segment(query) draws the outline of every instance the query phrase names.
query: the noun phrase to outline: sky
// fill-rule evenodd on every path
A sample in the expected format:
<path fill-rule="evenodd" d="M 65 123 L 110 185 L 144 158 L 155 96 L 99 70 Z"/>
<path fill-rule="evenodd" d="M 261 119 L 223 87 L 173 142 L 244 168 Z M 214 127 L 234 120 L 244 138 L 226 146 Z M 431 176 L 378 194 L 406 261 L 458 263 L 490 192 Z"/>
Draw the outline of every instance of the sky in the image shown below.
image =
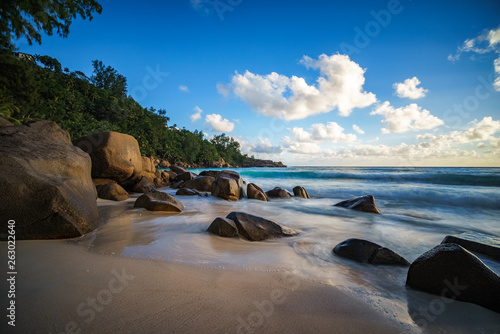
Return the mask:
<path fill-rule="evenodd" d="M 393 0 L 372 1 L 301 1 L 227 0 L 101 1 L 103 11 L 91 21 L 78 19 L 72 23 L 68 37 L 42 36 L 42 45 L 28 45 L 23 39 L 15 42 L 20 51 L 54 57 L 71 70 L 79 70 L 90 76 L 92 72 L 91 60 L 98 59 L 113 67 L 128 79 L 128 93 L 143 106 L 166 110 L 171 125 L 204 131 L 206 138 L 225 133 L 240 141 L 242 152 L 260 158 L 281 161 L 288 165 L 417 166 L 500 166 L 500 2 L 496 0 L 456 1 Z"/>

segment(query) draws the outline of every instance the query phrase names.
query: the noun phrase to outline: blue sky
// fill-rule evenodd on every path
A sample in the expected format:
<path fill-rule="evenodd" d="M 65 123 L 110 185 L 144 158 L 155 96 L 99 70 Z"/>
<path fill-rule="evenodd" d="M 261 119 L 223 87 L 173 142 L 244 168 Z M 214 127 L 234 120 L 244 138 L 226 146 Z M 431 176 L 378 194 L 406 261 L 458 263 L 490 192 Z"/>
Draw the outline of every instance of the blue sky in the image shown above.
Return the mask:
<path fill-rule="evenodd" d="M 21 51 L 33 54 L 47 54 L 60 60 L 64 67 L 92 74 L 91 61 L 96 58 L 115 68 L 128 79 L 129 93 L 144 106 L 165 109 L 173 124 L 193 130 L 202 130 L 208 137 L 224 132 L 238 139 L 244 152 L 257 157 L 278 160 L 290 165 L 386 165 L 411 166 L 500 166 L 500 78 L 500 44 L 500 1 L 377 1 L 335 2 L 319 1 L 177 0 L 173 1 L 100 1 L 104 11 L 92 21 L 77 20 L 71 25 L 69 37 L 43 36 L 42 45 L 29 46 L 22 39 L 16 43 Z"/>

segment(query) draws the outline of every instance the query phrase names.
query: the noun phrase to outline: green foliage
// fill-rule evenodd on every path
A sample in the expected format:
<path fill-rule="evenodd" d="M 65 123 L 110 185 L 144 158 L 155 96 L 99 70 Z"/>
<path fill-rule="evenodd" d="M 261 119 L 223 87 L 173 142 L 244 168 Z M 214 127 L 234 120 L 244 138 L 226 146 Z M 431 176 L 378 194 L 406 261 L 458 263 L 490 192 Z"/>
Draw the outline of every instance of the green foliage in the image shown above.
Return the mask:
<path fill-rule="evenodd" d="M 31 0 L 2 0 L 0 3 L 0 48 L 14 49 L 10 41 L 14 38 L 18 38 L 25 37 L 30 45 L 35 41 L 41 45 L 41 31 L 52 36 L 54 29 L 60 37 L 67 37 L 72 20 L 79 16 L 84 19 L 92 20 L 94 12 L 101 13 L 102 9 L 101 5 L 95 0 L 63 0 L 53 1 Z"/>
<path fill-rule="evenodd" d="M 91 78 L 91 82 L 98 88 L 109 91 L 112 96 L 120 98 L 126 97 L 127 88 L 126 79 L 123 75 L 119 74 L 115 69 L 110 66 L 105 67 L 102 61 L 94 60 L 92 62 L 94 70 Z"/>
<path fill-rule="evenodd" d="M 35 60 L 39 62 L 45 66 L 45 68 L 47 68 L 58 73 L 62 72 L 62 67 L 59 61 L 56 59 L 52 57 L 46 55 L 42 56 L 38 55 L 35 55 Z"/>
<path fill-rule="evenodd" d="M 164 110 L 157 110 L 140 106 L 133 98 L 126 95 L 126 78 L 118 73 L 115 69 L 98 61 L 93 61 L 94 71 L 90 80 L 81 71 L 61 71 L 62 66 L 56 59 L 46 56 L 35 56 L 36 61 L 44 67 L 32 61 L 24 61 L 14 58 L 11 53 L 0 52 L 0 115 L 13 123 L 25 122 L 34 119 L 44 119 L 53 120 L 70 133 L 73 139 L 101 131 L 116 131 L 129 134 L 137 139 L 143 155 L 152 155 L 167 159 L 172 163 L 181 163 L 207 165 L 223 157 L 226 162 L 234 166 L 249 159 L 240 153 L 238 142 L 224 134 L 214 137 L 211 142 L 205 139 L 202 132 L 197 130 L 193 132 L 184 129 L 178 129 L 176 125 L 169 126 L 169 118 Z"/>

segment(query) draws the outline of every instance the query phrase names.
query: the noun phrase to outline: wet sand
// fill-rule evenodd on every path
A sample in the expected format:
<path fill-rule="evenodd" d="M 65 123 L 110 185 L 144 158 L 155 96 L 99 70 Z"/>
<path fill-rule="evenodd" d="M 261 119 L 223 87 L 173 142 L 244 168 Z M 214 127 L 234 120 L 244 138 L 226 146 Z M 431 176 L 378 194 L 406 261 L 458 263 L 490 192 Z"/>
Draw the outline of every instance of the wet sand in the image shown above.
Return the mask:
<path fill-rule="evenodd" d="M 240 333 L 388 333 L 413 332 L 416 327 L 401 326 L 370 306 L 339 289 L 288 271 L 268 271 L 220 270 L 170 263 L 164 261 L 130 258 L 89 251 L 78 242 L 60 240 L 56 241 L 18 241 L 17 246 L 16 312 L 16 326 L 14 332 L 3 316 L 2 333 Z M 107 220 L 117 214 L 116 208 L 101 215 Z M 119 211 L 120 219 L 126 219 L 127 211 Z M 6 291 L 5 280 L 2 284 L 2 291 Z"/>

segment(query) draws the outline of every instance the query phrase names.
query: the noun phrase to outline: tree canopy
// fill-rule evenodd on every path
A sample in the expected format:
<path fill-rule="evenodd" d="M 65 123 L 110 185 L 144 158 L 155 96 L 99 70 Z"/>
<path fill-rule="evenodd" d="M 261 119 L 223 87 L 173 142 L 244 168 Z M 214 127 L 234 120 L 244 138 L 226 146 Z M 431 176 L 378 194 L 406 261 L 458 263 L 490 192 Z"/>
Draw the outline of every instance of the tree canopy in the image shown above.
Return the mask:
<path fill-rule="evenodd" d="M 40 44 L 42 39 L 41 34 L 43 32 L 50 36 L 55 30 L 58 35 L 62 37 L 67 37 L 71 23 L 75 19 L 79 16 L 84 19 L 93 20 L 93 12 L 102 13 L 102 6 L 96 0 L 62 0 L 54 1 L 32 0 L 2 0 L 0 3 L 0 42 L 1 48 L 14 49 L 11 42 L 13 38 L 18 38 L 25 37 L 30 45 L 35 41 Z"/>

